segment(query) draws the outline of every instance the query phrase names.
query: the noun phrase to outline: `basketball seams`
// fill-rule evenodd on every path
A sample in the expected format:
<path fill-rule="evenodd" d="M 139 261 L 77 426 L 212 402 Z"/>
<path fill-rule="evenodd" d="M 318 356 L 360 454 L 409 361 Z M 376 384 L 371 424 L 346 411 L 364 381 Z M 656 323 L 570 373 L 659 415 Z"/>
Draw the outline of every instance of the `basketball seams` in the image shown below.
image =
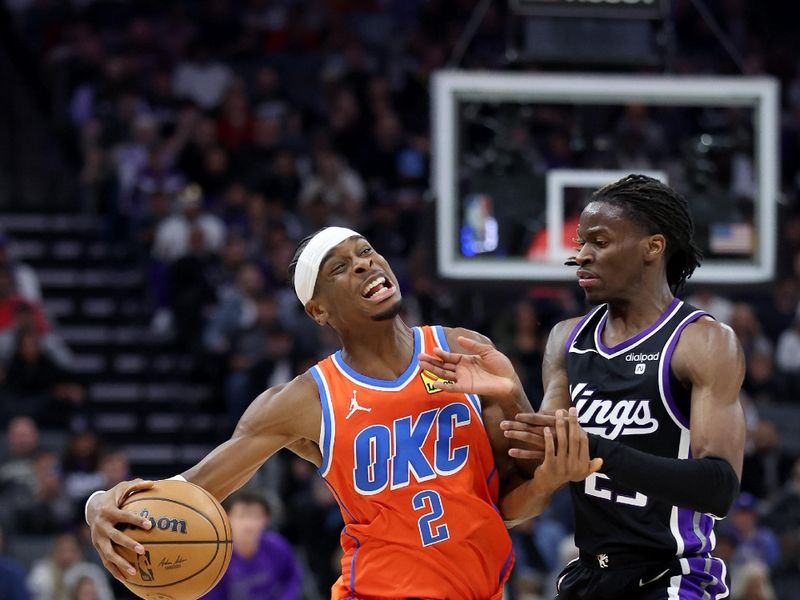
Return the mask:
<path fill-rule="evenodd" d="M 226 514 L 221 510 L 218 501 L 206 490 L 200 486 L 196 486 L 201 491 L 212 501 L 212 504 L 219 514 L 225 530 L 225 541 L 218 540 L 218 546 L 221 542 L 225 544 L 224 548 L 225 552 L 220 568 L 213 582 L 201 595 L 202 596 L 206 594 L 218 584 L 222 576 L 223 572 L 227 569 L 229 560 L 228 555 L 229 546 L 232 542 L 232 529 L 229 533 L 228 530 L 230 524 Z"/>

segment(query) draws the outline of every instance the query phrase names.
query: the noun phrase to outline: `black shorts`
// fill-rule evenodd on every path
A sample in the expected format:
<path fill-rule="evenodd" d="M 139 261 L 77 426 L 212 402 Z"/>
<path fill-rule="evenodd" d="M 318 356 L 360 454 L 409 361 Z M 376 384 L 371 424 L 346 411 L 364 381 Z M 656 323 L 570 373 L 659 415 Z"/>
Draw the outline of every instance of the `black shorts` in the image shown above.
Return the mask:
<path fill-rule="evenodd" d="M 627 600 L 717 600 L 728 596 L 725 564 L 719 559 L 708 554 L 682 557 L 660 562 L 631 564 L 615 560 L 616 566 L 612 568 L 599 566 L 600 561 L 583 557 L 568 564 L 558 577 L 556 600 L 617 600 L 623 598 Z"/>

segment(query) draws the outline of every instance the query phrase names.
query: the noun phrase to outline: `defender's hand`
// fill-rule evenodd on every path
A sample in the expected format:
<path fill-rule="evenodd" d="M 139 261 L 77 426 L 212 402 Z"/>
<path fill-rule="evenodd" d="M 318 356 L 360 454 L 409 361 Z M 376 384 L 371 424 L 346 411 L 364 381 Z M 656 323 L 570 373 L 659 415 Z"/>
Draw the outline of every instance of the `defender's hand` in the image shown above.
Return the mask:
<path fill-rule="evenodd" d="M 489 396 L 507 397 L 516 392 L 519 383 L 511 361 L 502 353 L 492 346 L 459 335 L 458 342 L 463 348 L 476 353 L 471 355 L 449 352 L 437 348 L 433 349 L 434 355 L 422 353 L 419 356 L 421 366 L 443 380 L 433 383 L 438 389 Z"/>
<path fill-rule="evenodd" d="M 555 412 L 520 413 L 515 416 L 515 420 L 505 420 L 500 422 L 500 427 L 504 432 L 505 437 L 524 443 L 525 448 L 515 447 L 509 449 L 509 455 L 514 458 L 521 459 L 543 460 L 545 448 L 545 429 L 549 427 L 551 432 L 555 431 L 556 421 Z M 554 450 L 558 453 L 558 446 L 556 442 Z"/>
<path fill-rule="evenodd" d="M 543 427 L 542 435 L 544 443 L 544 462 L 535 470 L 534 479 L 538 488 L 552 492 L 570 481 L 581 481 L 602 467 L 603 462 L 601 458 L 590 459 L 588 449 L 588 436 L 578 423 L 577 410 L 573 407 L 568 412 L 561 410 L 557 411 L 555 417 L 555 437 L 550 426 Z M 506 429 L 506 437 L 530 442 L 531 430 Z M 509 449 L 509 455 L 526 458 L 534 454 L 535 450 Z M 545 421 L 547 415 L 525 415 L 527 422 L 524 427 L 535 430 L 529 423 L 534 420 Z"/>
<path fill-rule="evenodd" d="M 118 580 L 125 581 L 125 574 L 133 576 L 136 572 L 133 566 L 117 553 L 114 544 L 125 547 L 139 554 L 144 554 L 144 549 L 139 543 L 114 527 L 118 524 L 123 523 L 146 529 L 151 528 L 151 523 L 132 512 L 118 508 L 127 496 L 134 492 L 152 488 L 155 482 L 138 479 L 131 481 L 121 482 L 112 489 L 93 497 L 87 508 L 87 520 L 91 530 L 92 542 L 107 570 Z"/>

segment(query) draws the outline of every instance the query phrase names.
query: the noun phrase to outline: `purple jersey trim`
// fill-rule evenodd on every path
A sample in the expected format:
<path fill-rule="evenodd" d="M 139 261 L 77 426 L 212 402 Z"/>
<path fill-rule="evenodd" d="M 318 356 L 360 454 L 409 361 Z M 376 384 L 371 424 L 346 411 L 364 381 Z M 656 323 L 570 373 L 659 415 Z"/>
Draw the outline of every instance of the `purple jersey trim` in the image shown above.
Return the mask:
<path fill-rule="evenodd" d="M 566 343 L 565 350 L 567 354 L 568 354 L 571 347 L 575 340 L 575 339 L 588 320 L 599 310 L 606 305 L 600 305 L 591 310 L 590 312 L 583 316 L 573 329 L 568 338 Z"/>
<path fill-rule="evenodd" d="M 603 316 L 597 328 L 596 340 L 600 350 L 607 354 L 614 354 L 634 344 L 658 328 L 673 315 L 675 309 L 681 301 L 675 297 L 668 307 L 654 323 L 647 328 L 628 339 L 610 348 L 605 345 L 602 340 L 603 333 L 608 317 L 608 310 Z"/>
<path fill-rule="evenodd" d="M 675 401 L 672 393 L 670 381 L 671 363 L 671 359 L 681 335 L 685 327 L 704 316 L 711 316 L 702 311 L 697 311 L 686 318 L 684 322 L 679 325 L 673 333 L 665 352 L 663 359 L 662 380 L 662 384 L 666 400 L 672 412 L 682 425 L 688 429 L 690 424 L 689 418 L 680 411 Z"/>

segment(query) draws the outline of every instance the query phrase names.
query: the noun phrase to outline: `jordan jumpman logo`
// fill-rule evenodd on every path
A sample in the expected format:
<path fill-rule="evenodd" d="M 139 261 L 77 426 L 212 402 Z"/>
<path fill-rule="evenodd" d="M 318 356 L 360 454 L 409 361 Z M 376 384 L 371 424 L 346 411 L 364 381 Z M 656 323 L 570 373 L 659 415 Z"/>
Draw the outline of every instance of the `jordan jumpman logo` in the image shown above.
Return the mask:
<path fill-rule="evenodd" d="M 356 397 L 357 391 L 353 389 L 353 395 L 350 404 L 349 411 L 346 417 L 346 420 L 350 418 L 355 412 L 360 410 L 367 412 L 371 412 L 371 408 L 365 407 L 359 405 Z"/>

